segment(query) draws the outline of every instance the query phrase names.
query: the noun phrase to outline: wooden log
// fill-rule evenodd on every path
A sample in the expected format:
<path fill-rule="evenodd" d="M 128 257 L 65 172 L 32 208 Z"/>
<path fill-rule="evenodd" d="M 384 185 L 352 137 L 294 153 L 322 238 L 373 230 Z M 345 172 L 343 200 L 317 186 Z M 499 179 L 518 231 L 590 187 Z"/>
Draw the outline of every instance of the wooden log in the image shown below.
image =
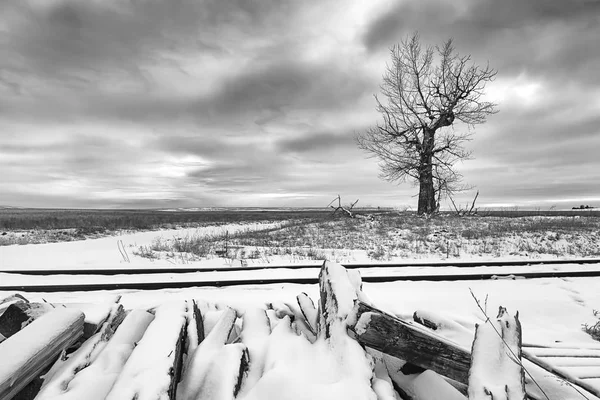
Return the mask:
<path fill-rule="evenodd" d="M 355 304 L 355 316 L 350 318 L 349 329 L 355 332 L 358 341 L 364 345 L 401 359 L 406 360 L 423 368 L 432 370 L 444 376 L 463 384 L 468 384 L 468 372 L 470 365 L 470 351 L 438 335 L 426 328 L 406 322 L 357 300 Z M 527 397 L 531 399 L 543 399 L 558 400 L 581 397 L 580 393 L 584 393 L 588 400 L 600 400 L 600 398 L 578 384 L 574 384 L 554 373 L 549 369 L 540 366 L 527 360 L 527 356 L 523 352 L 523 363 L 526 373 L 525 380 Z M 538 388 L 538 384 L 542 387 L 546 396 Z M 529 372 L 534 377 L 535 382 L 528 376 Z"/>
<path fill-rule="evenodd" d="M 45 375 L 40 391 L 35 399 L 41 400 L 46 398 L 51 399 L 65 391 L 78 372 L 89 366 L 101 353 L 107 345 L 108 342 L 113 336 L 118 327 L 122 322 L 125 316 L 125 312 L 121 304 L 113 304 L 111 311 L 98 331 L 90 338 L 83 343 L 81 347 L 67 357 L 60 357 Z"/>
<path fill-rule="evenodd" d="M 552 373 L 569 383 L 583 388 L 597 397 L 600 397 L 600 389 L 586 381 L 582 379 L 575 378 L 570 374 L 565 372 L 562 368 L 553 366 L 549 363 L 540 358 L 528 353 L 523 350 L 522 357 L 528 361 L 547 371 Z"/>
<path fill-rule="evenodd" d="M 20 300 L 18 300 L 7 306 L 0 315 L 0 343 L 16 333 L 41 316 L 54 308 L 48 304 L 38 303 L 31 303 Z"/>
<path fill-rule="evenodd" d="M 63 392 L 55 396 L 52 400 L 104 400 L 120 375 L 130 355 L 143 336 L 147 328 L 154 319 L 154 315 L 142 310 L 131 310 L 102 351 L 90 365 L 82 370 L 77 372 L 67 387 L 63 388 Z"/>
<path fill-rule="evenodd" d="M 360 275 L 350 278 L 345 268 L 336 263 L 324 262 L 319 275 L 319 287 L 320 291 L 319 310 L 318 341 L 324 341 L 329 349 L 338 361 L 337 366 L 343 375 L 352 380 L 356 385 L 356 389 L 361 391 L 361 395 L 365 398 L 377 398 L 373 389 L 371 379 L 374 375 L 372 360 L 363 347 L 355 340 L 349 336 L 347 328 L 348 318 L 353 312 L 354 301 L 358 298 L 357 290 L 360 286 Z"/>
<path fill-rule="evenodd" d="M 292 325 L 297 334 L 302 334 L 313 344 L 316 340 L 316 333 L 307 321 L 304 315 L 299 306 L 296 303 L 290 302 L 285 304 L 289 310 L 293 313 L 293 321 Z"/>
<path fill-rule="evenodd" d="M 201 309 L 196 301 L 192 299 L 191 307 L 188 306 L 187 327 L 186 331 L 187 335 L 185 354 L 189 357 L 196 349 L 201 342 L 205 339 L 204 320 Z M 184 366 L 186 363 L 184 360 Z"/>
<path fill-rule="evenodd" d="M 227 309 L 221 312 L 219 319 L 209 332 L 205 339 L 188 358 L 184 371 L 185 371 L 177 390 L 177 400 L 196 400 L 203 390 L 203 384 L 210 375 L 210 370 L 214 367 L 213 360 L 226 344 L 237 318 L 236 312 L 232 309 Z M 245 351 L 246 346 L 239 344 L 226 346 L 242 346 Z M 231 394 L 235 391 L 231 386 Z"/>
<path fill-rule="evenodd" d="M 271 330 L 269 319 L 265 309 L 251 308 L 246 310 L 242 317 L 243 321 L 241 336 L 242 343 L 246 346 L 248 353 L 248 358 L 250 362 L 248 366 L 247 375 L 242 388 L 243 393 L 246 393 L 256 384 L 263 374 L 265 363 L 266 349 Z"/>
<path fill-rule="evenodd" d="M 40 374 L 42 370 L 55 360 L 61 352 L 77 340 L 83 334 L 84 314 L 76 310 L 56 309 L 38 318 L 26 328 L 20 331 L 0 344 L 0 388 L 0 399 L 9 399 L 17 393 Z"/>
<path fill-rule="evenodd" d="M 354 300 L 357 299 L 356 280 L 351 281 L 345 268 L 338 264 L 329 262 L 324 262 L 319 274 L 319 287 L 320 291 L 318 332 L 319 336 L 327 339 L 331 337 L 333 328 L 341 327 L 353 309 Z M 344 328 L 344 332 L 340 332 L 341 336 L 346 334 Z"/>
<path fill-rule="evenodd" d="M 358 300 L 355 307 L 356 317 L 354 325 L 348 327 L 356 333 L 358 341 L 364 345 L 409 362 L 425 369 L 429 369 L 467 385 L 470 362 L 470 354 L 468 350 L 464 349 L 440 336 L 417 325 L 411 324 L 381 311 Z"/>
<path fill-rule="evenodd" d="M 500 307 L 496 319 L 491 319 L 480 325 L 476 325 L 476 329 L 471 354 L 471 365 L 469 371 L 468 397 L 472 400 L 487 400 L 497 398 L 509 400 L 521 400 L 525 398 L 525 387 L 524 372 L 521 360 L 521 327 L 518 317 L 518 313 L 513 317 L 509 315 L 505 308 Z"/>
<path fill-rule="evenodd" d="M 312 332 L 316 335 L 318 332 L 317 328 L 318 326 L 318 310 L 316 309 L 312 300 L 306 293 L 300 293 L 296 298 L 301 311 L 306 321 Z"/>
<path fill-rule="evenodd" d="M 176 386 L 180 369 L 186 334 L 187 318 L 186 320 L 187 308 L 185 302 L 165 303 L 155 310 L 155 317 L 129 358 L 116 382 L 105 400 L 156 400 L 165 398 L 174 399 Z"/>

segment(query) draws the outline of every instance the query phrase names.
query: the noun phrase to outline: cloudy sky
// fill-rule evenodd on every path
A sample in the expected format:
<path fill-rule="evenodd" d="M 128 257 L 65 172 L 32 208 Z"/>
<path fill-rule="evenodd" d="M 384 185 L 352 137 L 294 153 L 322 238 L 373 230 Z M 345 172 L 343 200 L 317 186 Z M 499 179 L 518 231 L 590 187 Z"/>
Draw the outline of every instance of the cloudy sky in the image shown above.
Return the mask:
<path fill-rule="evenodd" d="M 360 198 L 360 205 L 416 206 L 415 189 L 410 184 L 396 185 L 378 180 L 377 160 L 367 158 L 355 145 L 354 135 L 378 121 L 373 95 L 377 92 L 391 45 L 417 29 L 424 43 L 437 44 L 453 36 L 458 51 L 499 70 L 497 80 L 488 86 L 488 97 L 499 104 L 500 112 L 478 127 L 469 147 L 475 158 L 459 166 L 467 182 L 480 190 L 480 205 L 513 205 L 563 208 L 581 204 L 600 205 L 600 2 L 596 0 L 407 0 L 401 1 L 379 0 L 1 0 L 0 11 L 0 205 L 46 207 L 324 206 L 338 193 L 348 201 Z"/>

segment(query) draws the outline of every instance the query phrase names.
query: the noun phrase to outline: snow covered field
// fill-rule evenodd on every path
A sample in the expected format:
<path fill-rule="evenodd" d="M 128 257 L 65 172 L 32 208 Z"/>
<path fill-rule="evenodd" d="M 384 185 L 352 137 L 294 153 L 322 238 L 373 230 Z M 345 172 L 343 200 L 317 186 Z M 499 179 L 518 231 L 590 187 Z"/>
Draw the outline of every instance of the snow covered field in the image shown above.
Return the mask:
<path fill-rule="evenodd" d="M 592 325 L 599 321 L 594 311 L 600 309 L 600 278 L 549 278 L 533 279 L 470 281 L 401 281 L 386 283 L 364 283 L 363 290 L 377 307 L 403 319 L 411 320 L 414 313 L 429 315 L 446 322 L 439 333 L 466 348 L 470 348 L 476 324 L 486 321 L 473 296 L 485 304 L 489 315 L 495 315 L 500 305 L 506 307 L 511 314 L 518 311 L 523 331 L 523 345 L 600 350 L 600 344 L 582 329 L 584 324 Z M 144 246 L 152 246 L 158 236 L 167 239 L 187 236 L 206 237 L 243 232 L 249 235 L 243 240 L 251 240 L 253 232 L 278 232 L 282 222 L 242 223 L 200 228 L 139 232 L 81 241 L 13 246 L 0 246 L 0 269 L 6 271 L 22 269 L 165 268 L 183 264 L 209 268 L 256 264 L 307 263 L 312 258 L 272 251 L 275 245 L 259 246 L 248 244 L 242 246 L 248 250 L 265 249 L 262 257 L 248 259 L 212 256 L 201 258 L 160 257 L 155 259 L 134 255 L 134 250 Z M 280 329 L 272 333 L 277 340 L 270 345 L 255 343 L 254 355 L 269 365 L 273 372 L 257 391 L 240 392 L 240 398 L 333 399 L 348 399 L 348 392 L 340 389 L 350 381 L 342 377 L 348 372 L 324 355 L 320 344 L 301 343 Z M 305 291 L 313 300 L 319 297 L 318 285 L 285 284 L 251 285 L 219 288 L 211 287 L 142 291 L 136 290 L 42 293 L 24 293 L 30 301 L 58 303 L 101 303 L 110 301 L 116 293 L 122 295 L 121 302 L 126 309 L 148 309 L 175 302 L 196 300 L 216 311 L 231 307 L 240 315 L 275 304 L 296 304 L 296 296 Z M 542 248 L 549 248 L 547 242 L 558 243 L 556 248 L 568 249 L 563 254 L 547 253 L 521 254 L 503 243 L 516 243 L 515 235 L 497 236 L 491 253 L 465 252 L 459 256 L 451 257 L 435 247 L 445 243 L 462 241 L 464 250 L 467 237 L 455 234 L 456 230 L 433 227 L 411 254 L 407 252 L 385 259 L 402 261 L 415 260 L 421 265 L 429 260 L 476 259 L 502 260 L 536 258 L 567 258 L 574 255 L 568 248 L 591 249 L 586 255 L 594 255 L 598 234 L 592 230 L 584 230 L 574 241 L 577 247 L 569 247 L 577 232 L 565 233 L 550 231 L 527 235 Z M 241 272 L 205 272 L 148 276 L 119 276 L 127 281 L 159 279 L 168 280 L 289 277 L 316 277 L 317 269 L 299 270 L 265 270 Z M 109 276 L 23 276 L 0 272 L 0 284 L 74 283 L 109 282 L 116 278 Z M 373 261 L 368 249 L 322 249 L 320 254 L 330 259 L 356 262 Z M 365 275 L 383 273 L 391 275 L 454 273 L 458 268 L 429 267 L 422 265 L 410 268 L 376 269 L 365 271 Z M 376 244 L 388 246 L 393 251 L 392 241 L 408 243 L 414 240 L 413 233 L 400 229 L 375 237 Z M 520 267 L 477 267 L 468 272 L 490 271 L 502 275 L 542 269 L 537 266 Z M 354 229 L 337 230 L 338 235 L 359 235 L 367 242 L 369 232 L 383 229 L 375 224 L 366 224 Z M 314 236 L 316 228 L 324 243 L 333 243 L 321 226 L 313 225 L 304 228 Z M 320 364 L 332 366 L 333 370 L 320 377 L 311 368 Z M 285 390 L 282 382 L 295 382 L 296 394 L 288 390 L 283 397 L 274 395 Z M 294 349 L 292 354 L 280 359 L 272 355 L 277 351 L 282 355 L 282 345 Z M 580 265 L 553 266 L 557 270 L 574 270 L 584 268 Z M 230 348 L 223 356 L 235 359 L 239 355 Z M 553 400 L 578 398 L 549 396 Z M 0 298 L 13 294 L 0 290 Z M 302 249 L 288 244 L 287 249 Z M 590 380 L 591 384 L 600 386 L 600 382 Z M 428 252 L 417 252 L 419 246 Z M 476 236 L 474 240 L 486 240 Z"/>

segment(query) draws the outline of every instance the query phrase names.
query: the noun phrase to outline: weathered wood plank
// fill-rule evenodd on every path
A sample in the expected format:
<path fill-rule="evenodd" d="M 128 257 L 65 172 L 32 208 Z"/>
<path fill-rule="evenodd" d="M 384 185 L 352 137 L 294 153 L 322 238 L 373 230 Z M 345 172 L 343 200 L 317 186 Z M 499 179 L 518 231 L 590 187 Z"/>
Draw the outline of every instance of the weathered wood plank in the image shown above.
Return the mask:
<path fill-rule="evenodd" d="M 435 371 L 442 375 L 464 384 L 468 383 L 468 372 L 470 365 L 470 351 L 438 335 L 424 327 L 403 321 L 382 311 L 358 301 L 354 303 L 356 315 L 348 328 L 355 332 L 360 343 L 398 358 L 406 360 L 423 368 Z M 536 364 L 530 361 L 525 351 L 522 353 L 525 372 L 527 398 L 538 399 L 562 400 L 566 398 L 579 398 L 583 392 L 588 400 L 599 400 L 596 389 L 581 384 L 582 380 L 574 383 L 562 377 L 554 371 L 553 367 L 540 362 Z M 544 389 L 545 395 L 537 388 L 538 384 Z M 530 378 L 529 373 L 534 376 L 535 382 Z M 443 358 L 437 355 L 442 354 Z"/>
<path fill-rule="evenodd" d="M 0 345 L 0 399 L 9 399 L 17 393 L 40 374 L 42 370 L 55 360 L 62 351 L 76 341 L 83 334 L 84 314 L 75 310 L 57 309 L 44 315 L 33 322 L 27 327 L 9 338 Z"/>
<path fill-rule="evenodd" d="M 600 390 L 594 386 L 590 384 L 584 380 L 575 378 L 569 374 L 566 373 L 562 368 L 558 368 L 548 363 L 542 359 L 531 354 L 523 350 L 523 358 L 543 369 L 559 377 L 565 381 L 573 385 L 583 388 L 597 397 L 600 397 Z"/>
<path fill-rule="evenodd" d="M 444 338 L 417 325 L 411 324 L 383 312 L 360 301 L 356 301 L 356 324 L 348 327 L 356 333 L 358 341 L 364 345 L 409 362 L 426 369 L 430 369 L 449 378 L 464 384 L 468 384 L 468 374 L 470 363 L 470 352 L 449 341 Z"/>

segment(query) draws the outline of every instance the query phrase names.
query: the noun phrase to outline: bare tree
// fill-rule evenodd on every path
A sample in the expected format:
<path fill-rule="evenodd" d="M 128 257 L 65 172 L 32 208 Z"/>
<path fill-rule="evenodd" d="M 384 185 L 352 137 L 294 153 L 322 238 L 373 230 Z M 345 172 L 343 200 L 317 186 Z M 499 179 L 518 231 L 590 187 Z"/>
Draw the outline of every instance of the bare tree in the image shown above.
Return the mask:
<path fill-rule="evenodd" d="M 453 168 L 457 161 L 470 158 L 470 153 L 463 148 L 464 142 L 470 139 L 473 125 L 484 123 L 487 116 L 496 112 L 496 104 L 483 100 L 485 85 L 496 77 L 496 71 L 487 66 L 483 68 L 471 63 L 471 56 L 461 56 L 454 49 L 452 38 L 439 47 L 422 47 L 417 32 L 390 49 L 392 62 L 387 66 L 380 89 L 385 101 L 376 96 L 377 110 L 384 120 L 356 137 L 359 147 L 380 159 L 381 177 L 390 181 L 411 181 L 419 185 L 418 214 L 431 214 L 438 210 L 440 201 L 444 194 L 451 194 L 464 188 L 461 184 L 462 176 Z M 469 128 L 462 132 L 457 132 L 454 128 L 455 121 L 463 122 Z"/>

